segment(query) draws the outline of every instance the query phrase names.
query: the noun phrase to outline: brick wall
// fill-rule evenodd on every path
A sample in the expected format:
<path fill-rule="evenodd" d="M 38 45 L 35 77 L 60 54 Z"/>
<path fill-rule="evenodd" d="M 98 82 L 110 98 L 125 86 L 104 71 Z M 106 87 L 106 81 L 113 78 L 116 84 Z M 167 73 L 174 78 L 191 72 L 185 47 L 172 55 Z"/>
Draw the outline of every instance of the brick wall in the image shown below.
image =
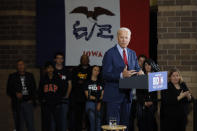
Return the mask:
<path fill-rule="evenodd" d="M 197 11 L 196 6 L 192 5 L 193 6 L 189 6 L 185 5 L 187 6 L 159 6 L 158 19 L 158 37 L 159 41 L 158 52 L 158 62 L 162 65 L 162 69 L 166 70 L 167 69 L 174 67 L 176 67 L 183 71 L 197 71 L 197 39 Z"/>
<path fill-rule="evenodd" d="M 35 38 L 36 40 L 35 33 L 36 29 L 35 16 L 35 0 L 0 0 L 0 69 L 6 69 L 10 68 L 10 69 L 14 68 L 16 60 L 20 58 L 25 60 L 25 63 L 26 61 L 28 67 L 35 67 Z"/>
<path fill-rule="evenodd" d="M 158 22 L 157 20 L 158 26 L 158 63 L 162 69 L 167 71 L 172 68 L 176 68 L 180 69 L 184 80 L 192 91 L 194 97 L 197 98 L 197 0 L 158 0 Z M 191 112 L 188 117 L 187 131 L 193 131 L 193 112 Z"/>
<path fill-rule="evenodd" d="M 8 76 L 8 74 L 14 71 L 16 60 L 20 58 L 24 59 L 27 64 L 28 68 L 35 68 L 33 69 L 29 70 L 34 73 L 37 82 L 39 82 L 39 70 L 35 69 L 36 46 L 35 35 L 36 37 L 35 10 L 35 0 L 0 0 L 0 86 L 0 104 L 1 102 L 0 111 L 0 129 L 3 131 L 13 131 L 13 122 L 11 110 L 10 99 L 6 95 L 6 83 Z M 35 119 L 36 131 L 40 131 L 40 108 L 35 108 Z"/>

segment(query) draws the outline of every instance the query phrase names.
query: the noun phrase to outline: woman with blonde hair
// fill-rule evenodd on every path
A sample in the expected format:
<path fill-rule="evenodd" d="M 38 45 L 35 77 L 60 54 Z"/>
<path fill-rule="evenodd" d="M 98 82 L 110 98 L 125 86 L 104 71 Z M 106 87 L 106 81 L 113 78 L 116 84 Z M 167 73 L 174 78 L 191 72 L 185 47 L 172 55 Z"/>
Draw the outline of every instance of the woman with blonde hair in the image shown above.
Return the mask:
<path fill-rule="evenodd" d="M 185 131 L 187 122 L 188 109 L 189 103 L 191 100 L 192 99 L 191 92 L 184 81 L 183 80 L 179 70 L 177 69 L 171 69 L 168 74 L 168 89 L 161 92 L 162 101 L 161 102 L 161 131 Z"/>

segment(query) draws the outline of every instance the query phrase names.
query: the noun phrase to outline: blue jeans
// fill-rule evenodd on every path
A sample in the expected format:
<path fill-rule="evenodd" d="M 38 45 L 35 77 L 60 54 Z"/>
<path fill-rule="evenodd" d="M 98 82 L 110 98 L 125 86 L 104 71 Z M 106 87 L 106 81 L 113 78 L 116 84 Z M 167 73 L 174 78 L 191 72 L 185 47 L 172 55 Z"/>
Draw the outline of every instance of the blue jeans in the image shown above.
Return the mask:
<path fill-rule="evenodd" d="M 27 131 L 35 131 L 34 124 L 34 119 L 33 104 L 29 102 L 21 102 L 23 103 L 18 103 L 16 107 L 13 111 L 13 115 L 16 129 L 16 131 L 24 131 L 24 124 L 26 125 Z"/>
<path fill-rule="evenodd" d="M 87 112 L 90 123 L 90 131 L 95 131 L 95 127 L 96 129 L 96 131 L 101 131 L 101 112 L 96 111 L 96 115 L 95 113 L 95 109 L 96 103 L 91 101 L 87 101 L 86 104 L 86 112 Z M 95 114 L 97 117 L 96 122 L 96 126 L 95 123 Z"/>
<path fill-rule="evenodd" d="M 66 131 L 68 128 L 68 114 L 69 104 L 68 103 L 65 103 L 61 104 L 61 121 L 62 125 L 61 123 L 62 127 L 62 131 Z"/>

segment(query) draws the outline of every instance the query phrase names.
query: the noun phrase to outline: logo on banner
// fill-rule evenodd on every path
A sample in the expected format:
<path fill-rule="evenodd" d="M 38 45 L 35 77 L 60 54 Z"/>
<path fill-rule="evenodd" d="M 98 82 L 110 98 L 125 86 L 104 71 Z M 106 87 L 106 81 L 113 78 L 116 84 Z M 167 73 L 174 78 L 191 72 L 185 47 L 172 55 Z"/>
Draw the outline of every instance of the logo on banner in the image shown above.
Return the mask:
<path fill-rule="evenodd" d="M 66 34 L 65 32 L 66 37 L 65 48 L 66 48 L 65 53 L 65 62 L 67 66 L 74 66 L 79 64 L 80 56 L 83 54 L 89 56 L 90 61 L 90 65 L 102 65 L 102 59 L 106 51 L 117 43 L 116 37 L 117 31 L 120 27 L 120 0 L 65 0 L 65 24 L 66 24 L 65 28 Z M 75 56 L 75 59 L 72 58 Z"/>
<path fill-rule="evenodd" d="M 154 77 L 153 78 L 153 85 L 154 87 L 158 87 L 158 86 L 163 84 L 164 81 L 162 80 L 164 79 L 163 76 L 156 76 Z"/>
<path fill-rule="evenodd" d="M 149 92 L 154 91 L 162 90 L 167 89 L 167 72 L 156 72 L 154 73 L 150 73 L 148 74 L 149 84 Z"/>
<path fill-rule="evenodd" d="M 100 25 L 96 22 L 98 16 L 103 15 L 114 16 L 115 14 L 108 10 L 104 8 L 100 7 L 96 7 L 95 6 L 94 11 L 88 11 L 88 8 L 83 6 L 81 6 L 74 9 L 70 12 L 70 14 L 75 13 L 85 14 L 88 19 L 91 18 L 94 20 L 94 23 L 92 27 L 90 32 L 88 34 L 88 28 L 86 27 L 80 27 L 80 22 L 78 19 L 73 25 L 73 34 L 77 40 L 83 38 L 81 37 L 85 37 L 85 40 L 88 41 L 90 40 L 94 32 L 96 27 L 100 30 L 99 31 L 96 36 L 101 38 L 108 39 L 112 40 L 113 39 L 113 35 L 111 33 L 112 25 L 108 24 Z M 107 33 L 109 34 L 104 34 Z"/>
<path fill-rule="evenodd" d="M 86 15 L 88 19 L 90 17 L 96 21 L 97 21 L 97 17 L 101 15 L 105 15 L 114 16 L 114 14 L 110 11 L 101 7 L 96 7 L 95 6 L 94 11 L 88 11 L 88 8 L 83 6 L 81 6 L 74 9 L 74 10 L 69 13 L 80 13 Z"/>

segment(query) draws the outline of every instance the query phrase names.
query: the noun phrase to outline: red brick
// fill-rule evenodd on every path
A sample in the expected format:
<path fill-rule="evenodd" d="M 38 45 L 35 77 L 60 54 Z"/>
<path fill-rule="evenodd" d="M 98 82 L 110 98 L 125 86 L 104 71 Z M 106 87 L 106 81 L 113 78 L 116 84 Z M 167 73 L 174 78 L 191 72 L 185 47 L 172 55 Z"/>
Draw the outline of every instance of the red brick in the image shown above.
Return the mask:
<path fill-rule="evenodd" d="M 197 27 L 197 22 L 192 22 L 192 27 Z"/>
<path fill-rule="evenodd" d="M 36 2 L 35 0 L 1 0 L 0 3 L 0 10 L 35 10 L 35 6 Z"/>
<path fill-rule="evenodd" d="M 197 38 L 197 33 L 192 33 L 191 36 L 192 34 L 191 38 Z"/>
<path fill-rule="evenodd" d="M 197 17 L 181 17 L 181 21 L 197 21 Z"/>
<path fill-rule="evenodd" d="M 181 32 L 196 32 L 197 30 L 196 28 L 181 28 Z"/>
<path fill-rule="evenodd" d="M 191 36 L 191 34 L 189 33 L 176 33 L 176 36 L 174 37 L 182 39 L 186 38 L 190 38 Z"/>
<path fill-rule="evenodd" d="M 192 70 L 193 71 L 197 71 L 197 66 L 191 66 Z"/>
<path fill-rule="evenodd" d="M 176 60 L 191 60 L 191 55 L 176 55 Z"/>
<path fill-rule="evenodd" d="M 191 16 L 191 13 L 193 12 L 189 11 L 177 11 L 176 14 L 176 16 Z"/>
<path fill-rule="evenodd" d="M 163 38 L 176 38 L 176 33 L 164 33 L 163 36 Z"/>
<path fill-rule="evenodd" d="M 176 45 L 172 44 L 164 44 L 163 47 L 163 49 L 175 49 Z"/>
<path fill-rule="evenodd" d="M 176 0 L 176 4 L 179 5 L 191 5 L 191 1 L 189 0 Z"/>
<path fill-rule="evenodd" d="M 157 20 L 159 22 L 167 22 L 167 17 L 158 17 Z"/>
<path fill-rule="evenodd" d="M 161 33 L 167 32 L 167 28 L 157 28 L 157 31 Z"/>
<path fill-rule="evenodd" d="M 176 49 L 191 49 L 191 45 L 189 44 L 176 44 Z"/>
<path fill-rule="evenodd" d="M 178 54 L 179 55 L 180 54 L 180 50 L 168 50 L 168 54 L 171 55 L 172 54 L 173 55 L 177 55 Z"/>
<path fill-rule="evenodd" d="M 161 60 L 162 58 L 163 57 L 159 54 L 158 53 L 157 60 Z"/>
<path fill-rule="evenodd" d="M 164 66 L 162 65 L 166 66 L 167 65 L 167 61 L 158 61 L 158 65 L 160 66 Z"/>
<path fill-rule="evenodd" d="M 184 65 L 192 65 L 190 66 L 194 65 L 192 66 L 196 65 L 195 66 L 197 65 L 197 61 L 182 61 L 181 64 Z"/>
<path fill-rule="evenodd" d="M 166 1 L 162 0 L 158 0 L 158 5 L 166 5 L 164 6 L 169 5 L 174 5 L 175 3 L 175 1 L 173 0 L 164 0 Z"/>
<path fill-rule="evenodd" d="M 168 61 L 167 64 L 169 66 L 174 66 L 172 65 L 176 66 L 180 65 L 181 62 L 179 61 Z"/>
<path fill-rule="evenodd" d="M 197 17 L 197 11 L 192 11 L 192 16 Z M 195 1 L 196 1 L 197 0 L 195 0 Z"/>
<path fill-rule="evenodd" d="M 175 55 L 163 55 L 163 59 L 166 60 L 175 60 Z"/>
<path fill-rule="evenodd" d="M 192 67 L 191 69 L 191 66 L 188 66 L 183 65 L 179 66 L 176 66 L 176 68 L 177 68 L 181 71 L 191 71 Z"/>
<path fill-rule="evenodd" d="M 197 49 L 197 44 L 192 44 L 191 47 L 191 49 Z"/>
<path fill-rule="evenodd" d="M 191 22 L 176 22 L 176 26 L 179 27 L 191 27 Z"/>
<path fill-rule="evenodd" d="M 175 68 L 177 66 L 163 66 L 163 70 L 165 71 L 169 71 L 171 69 Z"/>
<path fill-rule="evenodd" d="M 193 54 L 196 54 L 197 50 L 181 50 L 181 54 L 183 55 L 188 54 L 186 55 L 191 54 L 189 55 Z"/>
<path fill-rule="evenodd" d="M 168 17 L 168 22 L 173 22 L 180 21 L 180 17 Z"/>
<path fill-rule="evenodd" d="M 176 14 L 176 12 L 174 11 L 164 11 L 163 13 L 162 11 L 162 16 L 175 16 Z"/>
<path fill-rule="evenodd" d="M 176 23 L 174 22 L 164 22 L 163 25 L 163 27 L 176 27 Z"/>
<path fill-rule="evenodd" d="M 168 28 L 168 32 L 180 32 L 180 28 Z"/>
<path fill-rule="evenodd" d="M 193 55 L 192 58 L 192 60 L 197 60 L 197 55 Z"/>
<path fill-rule="evenodd" d="M 163 54 L 167 54 L 167 50 L 158 50 L 157 53 L 161 55 Z"/>

